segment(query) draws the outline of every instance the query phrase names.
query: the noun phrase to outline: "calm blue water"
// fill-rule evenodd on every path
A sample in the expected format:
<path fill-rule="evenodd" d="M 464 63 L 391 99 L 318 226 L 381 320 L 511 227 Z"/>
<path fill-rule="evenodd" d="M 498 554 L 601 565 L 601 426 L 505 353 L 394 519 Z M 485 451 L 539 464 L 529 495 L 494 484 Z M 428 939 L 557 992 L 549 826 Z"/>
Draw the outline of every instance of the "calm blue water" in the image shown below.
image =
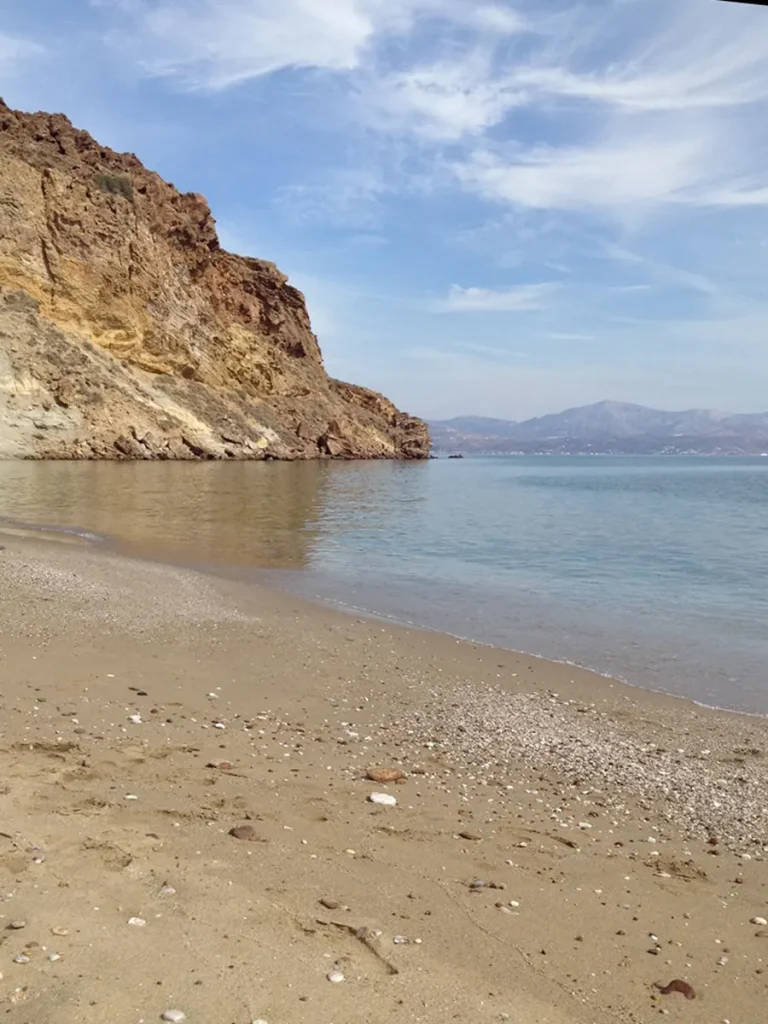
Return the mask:
<path fill-rule="evenodd" d="M 490 458 L 410 464 L 0 464 L 0 517 L 96 531 L 152 553 L 170 552 L 199 564 L 217 564 L 242 574 L 257 572 L 279 586 L 438 630 L 582 664 L 644 686 L 689 696 L 706 703 L 768 714 L 768 460 L 632 458 Z"/>

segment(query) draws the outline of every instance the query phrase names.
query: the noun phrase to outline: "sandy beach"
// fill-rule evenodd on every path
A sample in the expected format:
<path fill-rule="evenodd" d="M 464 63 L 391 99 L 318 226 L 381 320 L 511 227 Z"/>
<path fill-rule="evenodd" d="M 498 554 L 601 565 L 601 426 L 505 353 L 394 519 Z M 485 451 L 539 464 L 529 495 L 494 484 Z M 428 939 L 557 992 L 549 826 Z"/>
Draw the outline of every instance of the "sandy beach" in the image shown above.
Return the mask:
<path fill-rule="evenodd" d="M 601 1024 L 669 1019 L 710 1024 L 755 1024 L 764 1018 L 768 985 L 768 722 L 702 708 L 561 665 L 345 614 L 256 586 L 119 555 L 82 543 L 0 534 L 0 750 L 3 768 L 0 837 L 0 1000 L 10 1022 L 151 1022 L 176 1009 L 192 1024 L 373 1024 L 511 1021 L 515 1024 Z M 365 778 L 383 768 L 403 777 L 388 783 Z M 676 978 L 691 987 L 684 992 L 660 990 Z M 373 793 L 395 797 L 395 806 L 370 802 Z"/>

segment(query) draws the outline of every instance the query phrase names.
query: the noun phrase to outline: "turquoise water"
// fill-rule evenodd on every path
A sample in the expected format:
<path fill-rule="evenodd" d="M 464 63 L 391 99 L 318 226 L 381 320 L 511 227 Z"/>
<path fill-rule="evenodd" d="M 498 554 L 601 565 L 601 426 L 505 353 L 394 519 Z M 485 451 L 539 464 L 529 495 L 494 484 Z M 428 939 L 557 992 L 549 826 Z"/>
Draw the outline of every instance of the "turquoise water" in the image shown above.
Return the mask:
<path fill-rule="evenodd" d="M 87 530 L 115 538 L 134 548 L 268 580 L 278 586 L 437 630 L 581 664 L 654 689 L 685 695 L 705 703 L 768 714 L 768 460 L 585 457 L 440 460 L 422 464 L 0 464 L 0 517 Z"/>
<path fill-rule="evenodd" d="M 323 537 L 314 567 L 291 585 L 308 593 L 371 609 L 423 626 L 580 664 L 652 688 L 687 696 L 708 704 L 768 714 L 768 467 L 767 460 L 631 458 L 490 458 L 433 463 L 423 471 L 399 465 L 372 472 L 364 467 L 346 474 L 321 526 Z M 361 513 L 349 518 L 350 505 Z"/>

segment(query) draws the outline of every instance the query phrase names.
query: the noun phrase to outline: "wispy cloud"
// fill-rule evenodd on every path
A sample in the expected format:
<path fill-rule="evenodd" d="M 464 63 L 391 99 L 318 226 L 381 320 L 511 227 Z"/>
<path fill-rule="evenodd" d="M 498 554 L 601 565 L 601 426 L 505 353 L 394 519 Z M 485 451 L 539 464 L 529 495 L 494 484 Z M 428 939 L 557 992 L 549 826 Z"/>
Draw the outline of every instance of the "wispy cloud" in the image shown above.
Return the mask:
<path fill-rule="evenodd" d="M 434 9 L 436 0 L 280 0 L 170 0 L 113 0 L 115 7 L 128 17 L 133 35 L 115 32 L 110 39 L 116 47 L 133 46 L 136 56 L 148 73 L 178 78 L 190 89 L 220 90 L 287 68 L 309 68 L 349 72 L 359 67 L 367 50 L 377 38 L 405 33 L 419 14 Z"/>
<path fill-rule="evenodd" d="M 0 32 L 0 81 L 10 78 L 19 71 L 25 61 L 42 56 L 45 51 L 43 46 L 34 41 Z"/>
<path fill-rule="evenodd" d="M 276 203 L 283 212 L 286 219 L 295 224 L 333 226 L 337 229 L 366 229 L 375 227 L 382 216 L 378 205 L 388 189 L 381 176 L 374 171 L 362 169 L 341 171 L 333 175 L 332 181 L 310 182 L 285 186 L 278 192 Z"/>
<path fill-rule="evenodd" d="M 435 303 L 433 308 L 436 312 L 447 313 L 512 312 L 522 312 L 540 310 L 544 308 L 557 286 L 548 282 L 546 283 L 524 284 L 498 290 L 476 287 L 464 288 L 455 284 L 450 287 L 447 297 Z"/>

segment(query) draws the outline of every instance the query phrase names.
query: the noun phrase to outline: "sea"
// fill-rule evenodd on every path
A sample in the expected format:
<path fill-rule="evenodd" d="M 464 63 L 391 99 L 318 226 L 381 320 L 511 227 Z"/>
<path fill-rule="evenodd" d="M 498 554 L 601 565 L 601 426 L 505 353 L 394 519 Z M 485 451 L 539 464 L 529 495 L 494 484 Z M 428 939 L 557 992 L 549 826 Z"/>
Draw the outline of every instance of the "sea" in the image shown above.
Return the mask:
<path fill-rule="evenodd" d="M 583 666 L 646 688 L 687 697 L 706 705 L 768 715 L 768 459 L 653 457 L 472 457 L 415 462 L 213 463 L 0 462 L 0 524 L 61 531 L 123 551 L 272 586 L 356 612 Z"/>

